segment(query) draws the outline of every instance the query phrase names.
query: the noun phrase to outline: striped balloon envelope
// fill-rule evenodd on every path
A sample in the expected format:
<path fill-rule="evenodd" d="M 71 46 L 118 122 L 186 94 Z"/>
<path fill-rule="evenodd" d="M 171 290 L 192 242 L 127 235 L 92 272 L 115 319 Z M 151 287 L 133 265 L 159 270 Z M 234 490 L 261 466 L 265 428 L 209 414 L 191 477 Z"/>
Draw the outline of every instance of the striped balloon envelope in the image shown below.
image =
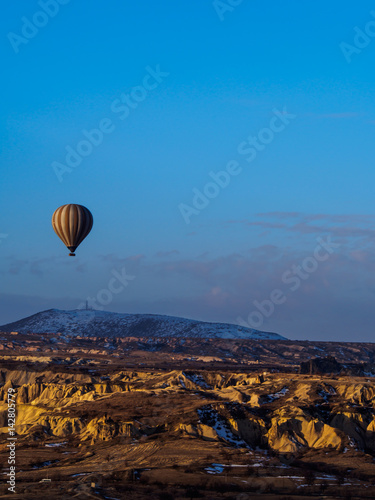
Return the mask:
<path fill-rule="evenodd" d="M 93 217 L 90 211 L 84 206 L 76 204 L 68 204 L 60 207 L 55 211 L 52 217 L 52 225 L 55 232 L 70 251 L 70 256 L 75 256 L 75 250 L 78 247 L 91 231 L 93 224 Z"/>

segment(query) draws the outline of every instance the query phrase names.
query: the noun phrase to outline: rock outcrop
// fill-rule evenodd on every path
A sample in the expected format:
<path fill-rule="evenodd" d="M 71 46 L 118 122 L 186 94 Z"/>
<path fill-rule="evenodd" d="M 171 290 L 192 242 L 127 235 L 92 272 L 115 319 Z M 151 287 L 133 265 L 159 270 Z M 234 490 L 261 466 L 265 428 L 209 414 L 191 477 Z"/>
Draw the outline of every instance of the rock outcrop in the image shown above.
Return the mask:
<path fill-rule="evenodd" d="M 294 453 L 303 447 L 307 448 L 331 448 L 340 450 L 346 445 L 348 441 L 344 434 L 333 427 L 324 423 L 320 420 L 312 417 L 301 409 L 297 408 L 293 411 L 283 408 L 275 413 L 271 421 L 271 427 L 267 434 L 268 444 L 272 449 L 281 453 Z"/>
<path fill-rule="evenodd" d="M 179 431 L 185 436 L 212 441 L 223 442 L 236 447 L 269 448 L 279 453 L 294 453 L 304 448 L 342 450 L 346 447 L 375 453 L 375 384 L 370 381 L 345 377 L 330 379 L 323 377 L 291 376 L 275 374 L 260 374 L 201 372 L 174 370 L 168 372 L 118 371 L 109 376 L 89 376 L 58 374 L 51 372 L 8 371 L 4 368 L 1 375 L 4 384 L 0 389 L 0 432 L 7 432 L 7 388 L 14 387 L 16 391 L 17 423 L 16 428 L 18 435 L 40 440 L 53 436 L 64 438 L 76 436 L 79 441 L 92 443 L 111 440 L 119 436 L 130 438 L 137 436 Z M 164 397 L 171 400 L 171 416 L 159 419 L 158 404 Z M 189 402 L 179 414 L 175 408 L 185 400 Z M 325 367 L 331 369 L 330 361 Z"/>
<path fill-rule="evenodd" d="M 301 362 L 299 373 L 304 374 L 316 374 L 320 375 L 327 374 L 338 374 L 342 371 L 343 367 L 333 356 L 329 356 L 322 358 L 318 357 L 305 362 Z"/>

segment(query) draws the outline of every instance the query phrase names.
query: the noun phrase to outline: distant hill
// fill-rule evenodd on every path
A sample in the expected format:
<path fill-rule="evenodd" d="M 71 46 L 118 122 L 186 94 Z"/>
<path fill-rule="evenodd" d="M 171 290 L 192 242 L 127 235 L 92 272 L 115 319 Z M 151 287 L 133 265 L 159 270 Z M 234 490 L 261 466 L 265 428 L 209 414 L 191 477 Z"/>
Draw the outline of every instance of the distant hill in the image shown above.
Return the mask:
<path fill-rule="evenodd" d="M 0 326 L 0 330 L 5 332 L 16 331 L 22 333 L 61 333 L 66 335 L 75 336 L 91 337 L 95 336 L 102 337 L 162 337 L 195 338 L 249 339 L 261 339 L 286 340 L 279 334 L 263 332 L 233 324 L 217 323 L 211 323 L 170 316 L 147 314 L 131 314 L 107 312 L 103 311 L 79 310 L 66 311 L 55 309 L 50 309 L 12 323 Z"/>

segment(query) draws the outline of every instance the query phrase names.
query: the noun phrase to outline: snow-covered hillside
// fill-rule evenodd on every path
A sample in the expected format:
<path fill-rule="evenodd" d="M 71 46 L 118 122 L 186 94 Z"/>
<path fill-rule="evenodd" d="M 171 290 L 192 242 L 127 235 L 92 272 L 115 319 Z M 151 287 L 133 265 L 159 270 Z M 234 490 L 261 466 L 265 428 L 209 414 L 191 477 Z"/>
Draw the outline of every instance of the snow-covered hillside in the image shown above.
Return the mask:
<path fill-rule="evenodd" d="M 175 317 L 149 314 L 126 314 L 101 311 L 79 310 L 67 311 L 55 309 L 51 309 L 0 327 L 0 331 L 17 331 L 21 333 L 60 333 L 74 336 L 78 335 L 82 336 L 129 337 L 175 337 L 243 339 L 286 339 L 278 334 L 263 332 L 231 324 L 215 323 L 210 323 Z"/>

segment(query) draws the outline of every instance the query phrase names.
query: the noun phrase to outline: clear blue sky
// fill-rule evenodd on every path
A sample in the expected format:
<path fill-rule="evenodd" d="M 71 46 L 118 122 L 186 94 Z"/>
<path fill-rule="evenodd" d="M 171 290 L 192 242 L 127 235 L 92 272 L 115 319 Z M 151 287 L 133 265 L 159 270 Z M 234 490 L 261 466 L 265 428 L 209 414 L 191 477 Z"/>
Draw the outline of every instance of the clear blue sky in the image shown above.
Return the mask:
<path fill-rule="evenodd" d="M 148 312 L 235 323 L 257 310 L 253 302 L 268 300 L 274 288 L 282 290 L 286 298 L 268 317 L 264 315 L 259 329 L 278 332 L 290 338 L 333 340 L 372 340 L 375 315 L 373 304 L 375 285 L 374 227 L 375 21 L 370 0 L 353 3 L 291 0 L 266 2 L 246 0 L 224 10 L 224 2 L 193 0 L 182 2 L 171 1 L 107 2 L 74 0 L 53 8 L 54 3 L 24 0 L 8 3 L 0 22 L 0 51 L 2 63 L 2 114 L 0 137 L 1 184 L 0 189 L 0 324 L 49 308 L 74 308 L 88 297 L 110 297 L 105 292 L 115 270 L 135 276 L 122 291 L 109 298 L 103 309 L 124 312 Z M 50 226 L 53 211 L 66 202 L 86 205 L 94 215 L 94 229 L 72 260 Z M 58 178 L 52 166 L 66 163 L 66 146 L 75 149 L 85 137 L 83 131 L 97 128 L 103 119 L 111 120 L 112 130 L 75 168 Z M 293 290 L 282 279 L 283 274 L 313 255 L 319 237 L 330 238 L 339 246 Z M 193 206 L 193 189 L 203 190 L 212 179 L 209 173 L 223 171 L 231 160 L 237 163 L 237 173 L 201 211 Z M 125 120 L 117 104 L 143 82 L 150 69 L 164 73 L 150 90 L 136 89 Z M 239 151 L 250 138 L 259 135 L 266 141 L 251 162 Z M 187 224 L 181 212 L 181 203 L 194 209 Z M 278 132 L 267 132 L 277 109 Z M 361 39 L 354 27 L 364 30 L 367 25 L 371 36 Z M 351 44 L 355 51 L 345 55 L 341 43 Z M 50 14 L 40 14 L 42 3 L 49 4 Z"/>

